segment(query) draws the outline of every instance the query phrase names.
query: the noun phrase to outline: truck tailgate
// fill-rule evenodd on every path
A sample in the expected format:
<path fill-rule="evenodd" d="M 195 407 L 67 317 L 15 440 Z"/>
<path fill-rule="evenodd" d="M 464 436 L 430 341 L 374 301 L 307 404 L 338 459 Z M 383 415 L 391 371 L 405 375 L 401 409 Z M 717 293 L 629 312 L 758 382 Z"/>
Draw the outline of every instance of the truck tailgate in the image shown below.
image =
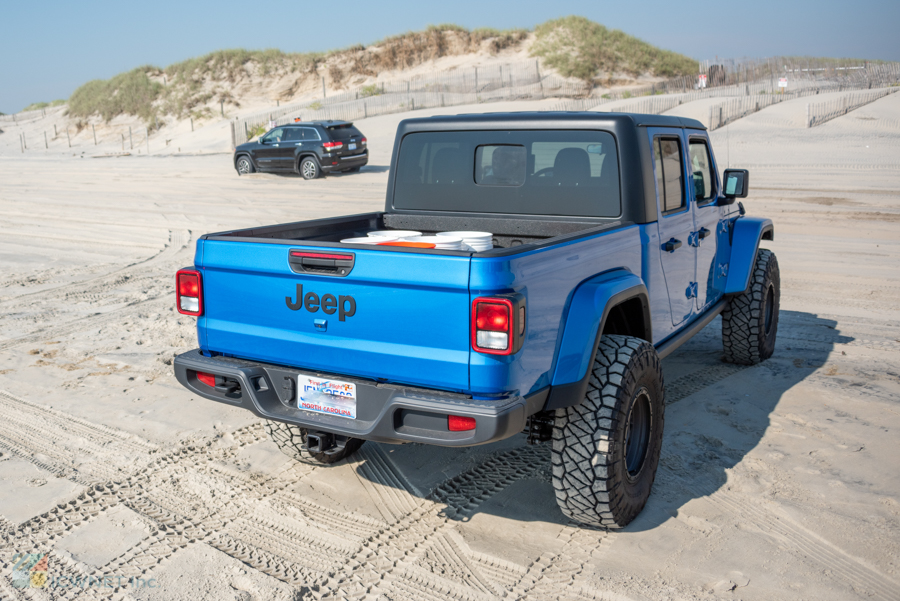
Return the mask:
<path fill-rule="evenodd" d="M 203 278 L 204 312 L 198 323 L 201 346 L 205 351 L 297 367 L 463 392 L 469 388 L 469 257 L 370 249 L 342 249 L 243 241 L 200 240 L 197 259 Z M 288 260 L 291 252 L 335 252 L 354 255 L 354 264 L 348 275 L 341 277 L 311 273 L 296 273 Z"/>

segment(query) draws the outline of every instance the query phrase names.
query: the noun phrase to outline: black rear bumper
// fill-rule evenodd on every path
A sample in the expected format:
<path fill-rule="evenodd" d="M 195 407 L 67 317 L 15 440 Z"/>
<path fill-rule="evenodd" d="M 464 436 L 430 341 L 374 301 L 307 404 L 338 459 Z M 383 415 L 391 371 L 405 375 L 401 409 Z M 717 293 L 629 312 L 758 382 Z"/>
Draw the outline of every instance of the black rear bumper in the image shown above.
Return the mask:
<path fill-rule="evenodd" d="M 323 172 L 339 172 L 347 169 L 365 166 L 368 161 L 368 151 L 356 155 L 348 156 L 340 156 L 322 160 L 321 167 Z M 338 164 L 330 164 L 330 162 L 335 162 Z"/>
<path fill-rule="evenodd" d="M 381 383 L 349 376 L 325 374 L 241 359 L 222 357 L 206 357 L 197 349 L 177 356 L 174 361 L 175 375 L 179 382 L 192 392 L 204 398 L 247 409 L 262 418 L 294 424 L 308 429 L 372 441 L 391 443 L 415 442 L 452 447 L 472 446 L 502 440 L 523 431 L 527 417 L 543 408 L 549 388 L 526 397 L 516 396 L 495 400 L 476 400 L 467 395 Z M 297 407 L 295 389 L 297 377 L 301 375 L 332 377 L 357 385 L 357 418 L 353 419 L 307 411 Z M 448 429 L 448 415 L 475 418 L 476 428 L 470 431 L 453 432 Z M 198 381 L 197 372 L 213 374 L 221 385 L 213 387 Z"/>

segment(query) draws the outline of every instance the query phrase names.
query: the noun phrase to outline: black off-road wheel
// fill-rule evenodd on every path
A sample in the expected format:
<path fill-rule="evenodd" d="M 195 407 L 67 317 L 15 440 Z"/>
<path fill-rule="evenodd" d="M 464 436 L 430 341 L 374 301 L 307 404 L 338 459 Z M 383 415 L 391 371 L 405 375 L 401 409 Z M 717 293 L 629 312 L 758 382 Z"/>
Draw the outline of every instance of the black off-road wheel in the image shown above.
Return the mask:
<path fill-rule="evenodd" d="M 302 177 L 307 180 L 317 179 L 320 175 L 321 171 L 317 161 L 311 157 L 307 157 L 302 159 L 299 166 L 299 171 Z"/>
<path fill-rule="evenodd" d="M 772 357 L 775 347 L 779 314 L 780 294 L 780 272 L 775 254 L 766 249 L 759 249 L 756 262 L 751 278 L 749 289 L 743 293 L 732 297 L 722 314 L 722 334 L 725 362 L 746 365 L 753 365 Z"/>
<path fill-rule="evenodd" d="M 565 515 L 584 524 L 612 529 L 623 528 L 638 515 L 648 500 L 658 467 L 664 424 L 664 386 L 659 357 L 651 343 L 632 337 L 612 335 L 602 337 L 598 348 L 586 397 L 579 405 L 556 410 L 552 441 L 552 480 L 558 504 Z"/>
<path fill-rule="evenodd" d="M 298 426 L 274 421 L 266 421 L 265 429 L 271 439 L 285 455 L 304 463 L 314 465 L 328 465 L 336 463 L 353 454 L 362 446 L 365 441 L 360 439 L 349 438 L 343 448 L 330 453 L 311 453 L 306 449 L 307 435 L 307 430 Z"/>
<path fill-rule="evenodd" d="M 252 162 L 248 156 L 242 156 L 238 158 L 236 164 L 236 168 L 239 175 L 251 174 L 255 172 L 255 168 Z"/>

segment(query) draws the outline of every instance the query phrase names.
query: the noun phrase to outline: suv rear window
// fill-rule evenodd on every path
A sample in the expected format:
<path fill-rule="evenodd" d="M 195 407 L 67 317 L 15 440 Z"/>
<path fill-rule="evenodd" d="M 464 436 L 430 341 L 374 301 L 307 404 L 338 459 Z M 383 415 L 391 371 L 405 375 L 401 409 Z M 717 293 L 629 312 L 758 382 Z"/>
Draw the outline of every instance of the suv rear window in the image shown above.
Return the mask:
<path fill-rule="evenodd" d="M 361 132 L 351 124 L 345 125 L 331 127 L 327 127 L 326 129 L 329 135 L 335 140 L 345 140 L 354 137 L 362 137 Z"/>
<path fill-rule="evenodd" d="M 610 133 L 599 131 L 479 131 L 475 132 L 429 132 L 408 134 L 402 141 L 397 164 L 393 207 L 399 209 L 515 214 L 605 217 L 618 217 L 621 213 L 618 160 L 615 141 Z"/>

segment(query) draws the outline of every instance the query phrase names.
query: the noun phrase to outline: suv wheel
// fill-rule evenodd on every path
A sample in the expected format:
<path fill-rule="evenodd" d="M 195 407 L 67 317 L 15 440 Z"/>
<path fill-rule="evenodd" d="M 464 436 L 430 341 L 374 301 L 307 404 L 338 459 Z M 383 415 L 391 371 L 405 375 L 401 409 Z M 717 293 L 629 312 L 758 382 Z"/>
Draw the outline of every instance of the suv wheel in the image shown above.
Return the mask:
<path fill-rule="evenodd" d="M 658 466 L 664 426 L 664 388 L 659 356 L 651 343 L 633 337 L 613 335 L 601 337 L 586 397 L 579 405 L 556 410 L 552 439 L 552 480 L 558 504 L 565 515 L 581 523 L 612 529 L 625 527 L 640 513 L 649 497 Z"/>
<path fill-rule="evenodd" d="M 360 439 L 349 438 L 342 449 L 336 449 L 332 452 L 324 453 L 311 453 L 306 449 L 307 435 L 307 430 L 298 426 L 274 421 L 266 421 L 265 429 L 271 439 L 285 455 L 304 463 L 315 465 L 326 465 L 333 464 L 355 453 L 365 441 Z"/>
<path fill-rule="evenodd" d="M 317 179 L 320 173 L 320 169 L 316 160 L 310 157 L 306 157 L 301 161 L 299 171 L 303 178 L 307 180 Z"/>
<path fill-rule="evenodd" d="M 243 175 L 252 173 L 256 172 L 251 160 L 246 156 L 241 156 L 238 160 L 236 165 L 237 171 L 239 175 Z"/>
<path fill-rule="evenodd" d="M 747 365 L 754 365 L 771 357 L 774 352 L 779 314 L 780 294 L 780 273 L 776 257 L 770 250 L 759 249 L 749 289 L 743 293 L 732 297 L 722 314 L 722 333 L 725 362 Z"/>

